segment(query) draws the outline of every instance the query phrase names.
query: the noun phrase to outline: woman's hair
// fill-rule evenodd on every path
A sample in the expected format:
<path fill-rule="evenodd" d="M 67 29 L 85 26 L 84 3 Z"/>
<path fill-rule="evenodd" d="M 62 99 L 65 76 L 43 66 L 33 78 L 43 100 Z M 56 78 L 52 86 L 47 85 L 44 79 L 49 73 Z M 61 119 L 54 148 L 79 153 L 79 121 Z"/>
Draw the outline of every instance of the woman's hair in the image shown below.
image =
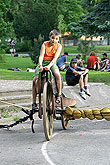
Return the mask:
<path fill-rule="evenodd" d="M 61 36 L 61 34 L 59 30 L 53 29 L 49 34 L 49 38 L 55 35 L 57 35 Z"/>
<path fill-rule="evenodd" d="M 93 52 L 90 52 L 90 56 L 95 56 L 96 55 L 95 52 L 91 51 Z"/>

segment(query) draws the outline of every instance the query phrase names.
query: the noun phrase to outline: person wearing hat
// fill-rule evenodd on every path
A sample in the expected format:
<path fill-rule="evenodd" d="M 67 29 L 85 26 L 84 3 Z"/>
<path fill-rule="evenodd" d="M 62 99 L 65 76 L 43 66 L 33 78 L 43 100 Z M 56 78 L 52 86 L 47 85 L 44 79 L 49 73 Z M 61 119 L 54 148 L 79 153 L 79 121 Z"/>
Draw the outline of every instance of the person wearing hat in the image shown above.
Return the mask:
<path fill-rule="evenodd" d="M 70 62 L 67 62 L 68 53 L 66 52 L 65 51 L 64 55 L 60 56 L 56 64 L 58 67 L 60 71 L 64 71 L 65 68 L 66 70 L 69 66 Z"/>
<path fill-rule="evenodd" d="M 88 72 L 89 70 L 85 68 L 80 68 L 82 67 L 77 66 L 77 60 L 78 59 L 74 58 L 72 59 L 71 60 L 70 67 L 67 69 L 66 74 L 66 81 L 67 85 L 75 86 L 75 85 L 79 83 L 80 89 L 79 95 L 85 100 L 86 100 L 86 95 L 91 96 L 91 95 L 87 87 L 88 79 Z M 84 87 L 83 89 L 83 85 L 84 83 Z"/>

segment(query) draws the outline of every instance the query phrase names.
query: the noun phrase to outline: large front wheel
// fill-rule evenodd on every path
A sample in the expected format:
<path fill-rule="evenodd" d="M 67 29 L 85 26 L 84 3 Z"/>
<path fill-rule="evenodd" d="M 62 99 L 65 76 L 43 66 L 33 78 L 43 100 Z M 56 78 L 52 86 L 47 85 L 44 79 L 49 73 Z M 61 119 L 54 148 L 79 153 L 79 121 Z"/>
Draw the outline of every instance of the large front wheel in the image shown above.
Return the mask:
<path fill-rule="evenodd" d="M 50 83 L 48 82 L 47 81 L 44 85 L 43 94 L 43 120 L 44 132 L 46 139 L 46 140 L 50 140 L 52 136 L 53 130 L 53 106 L 54 102 L 53 98 L 54 99 L 52 88 Z"/>

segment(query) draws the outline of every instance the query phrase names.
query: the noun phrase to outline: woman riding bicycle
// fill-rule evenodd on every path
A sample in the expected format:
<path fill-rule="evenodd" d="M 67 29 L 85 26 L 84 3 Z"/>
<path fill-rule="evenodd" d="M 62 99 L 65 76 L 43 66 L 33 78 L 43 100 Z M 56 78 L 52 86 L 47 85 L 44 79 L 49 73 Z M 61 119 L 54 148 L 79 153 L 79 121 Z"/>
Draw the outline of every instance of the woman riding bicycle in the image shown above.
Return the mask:
<path fill-rule="evenodd" d="M 42 45 L 40 53 L 38 66 L 36 68 L 35 72 L 33 76 L 34 77 L 33 80 L 32 93 L 33 91 L 33 100 L 32 109 L 37 109 L 36 98 L 37 93 L 36 95 L 37 92 L 38 94 L 38 85 L 35 92 L 35 82 L 38 78 L 39 74 L 39 72 L 42 72 L 44 68 L 46 70 L 51 70 L 56 80 L 57 87 L 56 102 L 58 104 L 60 104 L 61 100 L 60 101 L 61 93 L 61 78 L 59 70 L 56 64 L 56 61 L 60 54 L 62 49 L 62 45 L 59 43 L 58 43 L 61 36 L 61 33 L 57 30 L 53 29 L 55 30 L 52 30 L 49 34 L 49 39 L 50 39 L 49 41 L 45 41 Z"/>

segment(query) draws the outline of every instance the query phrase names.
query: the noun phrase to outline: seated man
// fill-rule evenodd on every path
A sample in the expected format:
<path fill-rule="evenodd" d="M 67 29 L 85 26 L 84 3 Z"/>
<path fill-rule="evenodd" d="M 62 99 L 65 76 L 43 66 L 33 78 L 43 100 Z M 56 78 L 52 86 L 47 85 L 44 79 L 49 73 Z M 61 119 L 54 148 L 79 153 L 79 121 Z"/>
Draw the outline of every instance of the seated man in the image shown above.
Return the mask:
<path fill-rule="evenodd" d="M 76 57 L 77 61 L 77 66 L 83 67 L 84 60 L 81 59 L 81 55 L 79 53 Z"/>
<path fill-rule="evenodd" d="M 88 79 L 88 72 L 89 70 L 85 68 L 80 68 L 82 67 L 77 66 L 77 60 L 78 59 L 74 58 L 71 60 L 70 67 L 67 69 L 66 74 L 66 83 L 69 85 L 74 86 L 79 83 L 80 87 L 80 91 L 79 93 L 81 97 L 85 100 L 86 100 L 86 95 L 91 96 L 87 87 Z M 83 86 L 83 80 L 84 82 L 84 89 Z"/>
<path fill-rule="evenodd" d="M 66 70 L 69 66 L 70 62 L 67 62 L 68 53 L 66 51 L 63 56 L 60 56 L 56 64 L 58 67 L 60 71 L 64 71 L 65 68 Z"/>
<path fill-rule="evenodd" d="M 103 58 L 101 58 L 100 65 L 100 71 L 104 71 L 107 67 L 110 62 L 108 57 L 107 59 L 107 54 L 105 53 L 103 53 Z"/>

